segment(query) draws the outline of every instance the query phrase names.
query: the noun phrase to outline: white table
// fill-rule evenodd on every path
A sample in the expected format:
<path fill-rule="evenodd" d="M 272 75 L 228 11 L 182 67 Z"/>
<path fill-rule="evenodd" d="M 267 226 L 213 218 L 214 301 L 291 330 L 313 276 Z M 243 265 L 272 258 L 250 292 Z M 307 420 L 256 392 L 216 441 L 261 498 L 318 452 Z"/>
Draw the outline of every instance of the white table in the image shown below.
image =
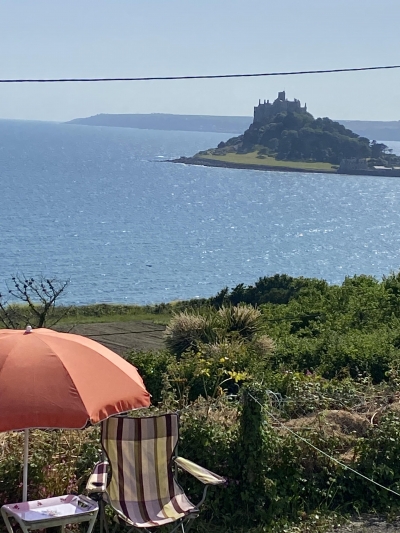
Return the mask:
<path fill-rule="evenodd" d="M 87 533 L 91 533 L 98 513 L 98 503 L 83 495 L 63 495 L 65 496 L 55 497 L 27 502 L 9 504 L 1 506 L 1 513 L 9 533 L 14 533 L 10 520 L 11 517 L 18 523 L 24 533 L 28 533 L 32 530 L 49 528 L 48 527 L 60 526 L 63 533 L 66 525 L 76 523 L 88 522 L 88 526 Z"/>

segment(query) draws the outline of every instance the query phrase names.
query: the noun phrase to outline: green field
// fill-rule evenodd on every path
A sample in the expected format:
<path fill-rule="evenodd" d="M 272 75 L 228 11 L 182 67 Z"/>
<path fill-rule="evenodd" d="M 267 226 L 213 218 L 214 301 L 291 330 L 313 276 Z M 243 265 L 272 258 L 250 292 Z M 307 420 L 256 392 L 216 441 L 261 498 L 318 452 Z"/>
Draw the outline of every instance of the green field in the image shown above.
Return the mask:
<path fill-rule="evenodd" d="M 127 322 L 139 322 L 148 321 L 164 325 L 168 324 L 174 311 L 175 304 L 172 302 L 168 304 L 150 305 L 141 306 L 137 305 L 111 304 L 94 304 L 83 306 L 68 306 L 58 305 L 47 314 L 46 327 L 50 327 L 55 324 L 64 325 Z M 9 316 L 15 319 L 18 327 L 25 328 L 26 323 L 31 323 L 33 327 L 37 327 L 37 316 L 31 313 L 28 306 L 14 306 L 13 310 L 9 310 Z M 5 325 L 0 316 L 0 329 L 4 329 Z"/>
<path fill-rule="evenodd" d="M 205 155 L 196 154 L 196 158 L 225 162 L 234 164 L 249 165 L 249 166 L 253 165 L 271 167 L 283 167 L 304 170 L 311 170 L 325 172 L 336 172 L 336 168 L 329 163 L 319 162 L 301 162 L 277 160 L 274 157 L 266 156 L 259 157 L 257 151 L 244 154 L 230 153 L 224 155 L 213 155 L 209 154 Z"/>
<path fill-rule="evenodd" d="M 130 322 L 149 321 L 161 324 L 167 324 L 171 318 L 173 305 L 146 306 L 115 304 L 95 304 L 84 306 L 73 306 L 67 310 L 60 306 L 57 310 L 62 317 L 58 324 L 82 324 L 116 322 Z"/>

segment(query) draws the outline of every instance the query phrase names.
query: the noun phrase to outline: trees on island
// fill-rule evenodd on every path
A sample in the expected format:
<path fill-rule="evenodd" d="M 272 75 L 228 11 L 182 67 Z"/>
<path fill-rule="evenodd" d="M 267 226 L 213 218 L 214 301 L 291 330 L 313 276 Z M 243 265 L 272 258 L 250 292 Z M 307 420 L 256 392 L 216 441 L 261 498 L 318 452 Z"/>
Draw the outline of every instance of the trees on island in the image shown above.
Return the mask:
<path fill-rule="evenodd" d="M 400 158 L 392 154 L 385 144 L 374 141 L 370 142 L 366 137 L 361 137 L 344 126 L 326 117 L 316 119 L 309 113 L 297 113 L 290 112 L 276 114 L 271 120 L 263 123 L 253 122 L 243 135 L 228 140 L 219 144 L 216 152 L 234 151 L 238 153 L 246 153 L 256 151 L 261 155 L 270 155 L 282 160 L 327 162 L 338 166 L 342 159 L 352 158 L 363 159 L 370 159 L 375 164 L 400 164 Z"/>

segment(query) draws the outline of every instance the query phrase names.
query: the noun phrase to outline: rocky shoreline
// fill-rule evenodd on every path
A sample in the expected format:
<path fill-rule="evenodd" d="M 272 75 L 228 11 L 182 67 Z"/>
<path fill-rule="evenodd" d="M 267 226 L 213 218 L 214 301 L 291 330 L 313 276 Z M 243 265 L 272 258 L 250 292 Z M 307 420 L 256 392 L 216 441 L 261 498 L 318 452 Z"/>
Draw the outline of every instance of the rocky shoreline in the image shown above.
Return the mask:
<path fill-rule="evenodd" d="M 204 166 L 224 168 L 255 170 L 264 171 L 285 172 L 306 173 L 352 175 L 382 177 L 400 177 L 400 170 L 396 169 L 384 170 L 356 170 L 344 172 L 313 169 L 309 169 L 281 166 L 257 165 L 251 165 L 244 163 L 236 163 L 224 161 L 207 159 L 198 157 L 185 157 L 183 156 L 177 159 L 167 160 L 166 162 L 178 163 L 190 165 Z"/>
<path fill-rule="evenodd" d="M 259 165 L 253 165 L 221 161 L 195 157 L 183 157 L 183 156 L 177 159 L 167 161 L 170 162 L 190 165 L 205 166 L 225 168 L 240 169 L 282 172 L 321 173 L 335 174 L 336 172 L 331 171 L 331 172 L 322 170 L 298 168 L 294 167 Z"/>

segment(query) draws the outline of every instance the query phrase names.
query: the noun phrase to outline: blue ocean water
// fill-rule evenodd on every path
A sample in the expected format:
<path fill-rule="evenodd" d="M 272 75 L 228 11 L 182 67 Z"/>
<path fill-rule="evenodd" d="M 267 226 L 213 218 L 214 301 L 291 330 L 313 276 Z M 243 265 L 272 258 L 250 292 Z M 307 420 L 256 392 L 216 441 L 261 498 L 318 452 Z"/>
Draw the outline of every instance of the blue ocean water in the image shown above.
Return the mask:
<path fill-rule="evenodd" d="M 400 179 L 266 172 L 190 166 L 168 163 L 163 160 L 196 153 L 232 136 L 211 133 L 177 132 L 94 127 L 38 122 L 0 121 L 0 280 L 8 279 L 18 271 L 30 276 L 42 274 L 71 280 L 64 302 L 79 304 L 101 302 L 151 303 L 214 295 L 225 286 L 233 287 L 239 283 L 252 284 L 260 277 L 277 273 L 323 278 L 332 283 L 341 283 L 345 276 L 363 273 L 381 277 L 400 268 L 400 236 L 399 219 Z M 400 143 L 387 143 L 398 152 Z"/>

